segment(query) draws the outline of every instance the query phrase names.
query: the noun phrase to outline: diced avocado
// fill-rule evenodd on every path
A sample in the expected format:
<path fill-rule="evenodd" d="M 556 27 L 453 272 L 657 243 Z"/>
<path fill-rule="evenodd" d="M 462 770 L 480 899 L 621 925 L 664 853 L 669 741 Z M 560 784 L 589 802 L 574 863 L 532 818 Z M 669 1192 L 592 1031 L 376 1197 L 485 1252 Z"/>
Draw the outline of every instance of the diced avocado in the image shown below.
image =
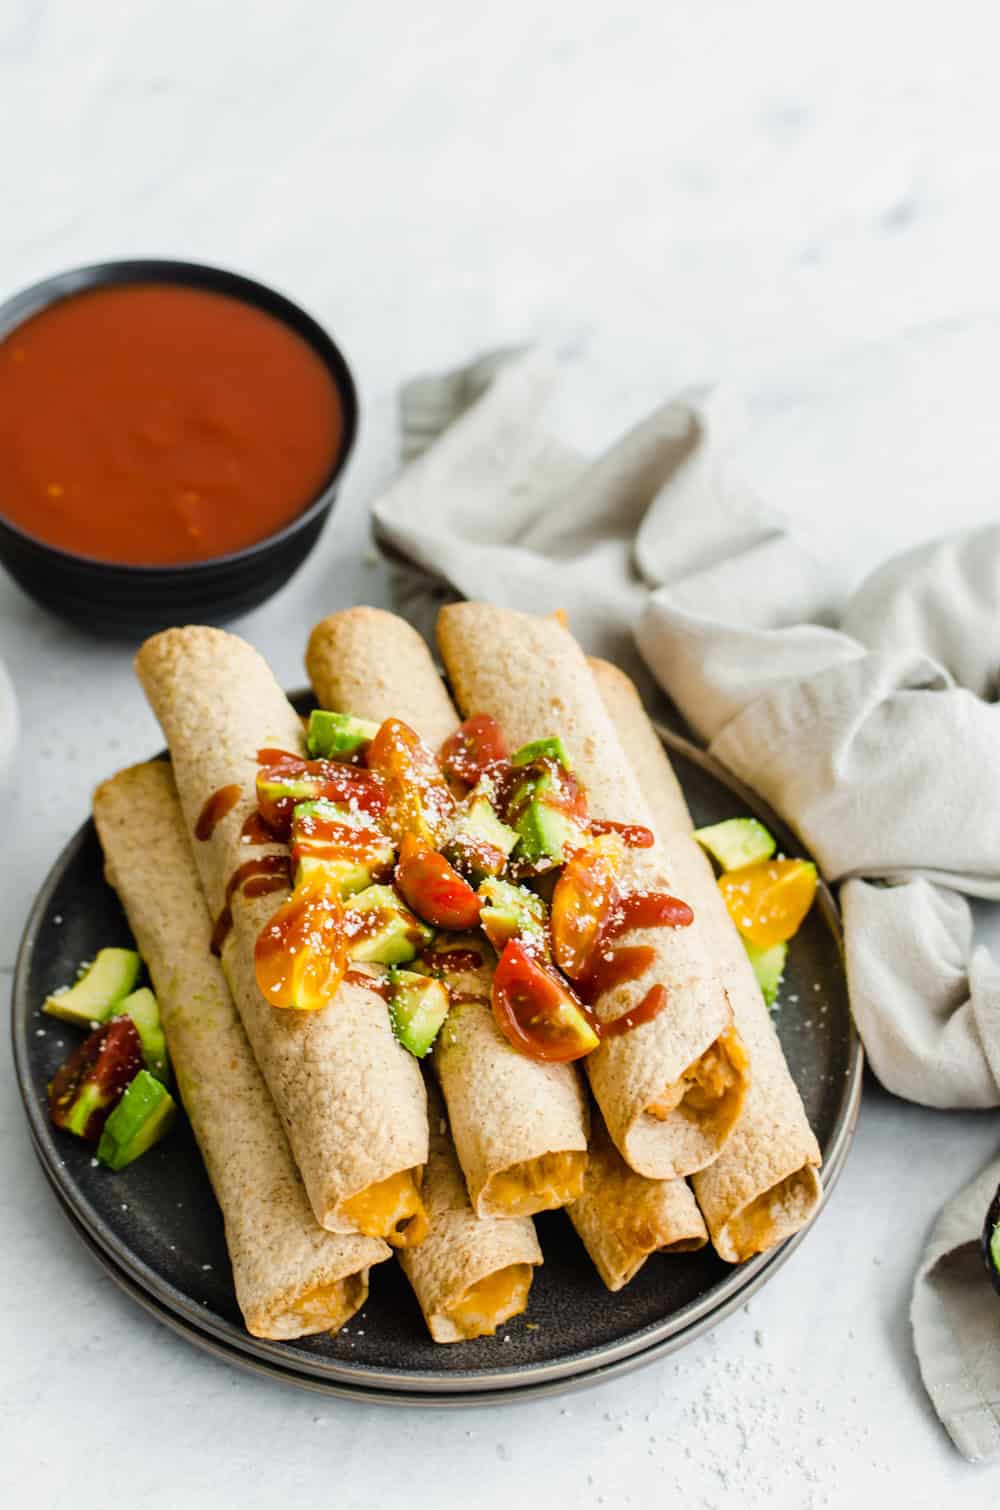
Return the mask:
<path fill-rule="evenodd" d="M 776 841 L 763 824 L 753 817 L 738 817 L 696 830 L 693 836 L 716 861 L 723 871 L 729 871 L 770 858 L 776 848 Z"/>
<path fill-rule="evenodd" d="M 562 804 L 563 793 L 560 781 L 559 768 L 544 761 L 528 768 L 511 796 L 506 814 L 518 833 L 518 842 L 512 857 L 540 870 L 564 863 L 571 849 L 585 847 L 589 837 L 579 822 Z"/>
<path fill-rule="evenodd" d="M 295 886 L 321 875 L 339 885 L 342 898 L 347 898 L 373 884 L 378 876 L 390 871 L 395 861 L 396 851 L 391 838 L 375 828 L 373 819 L 362 811 L 348 805 L 321 799 L 296 804 L 293 812 L 291 847 L 296 866 Z M 346 836 L 341 847 L 334 836 L 337 828 L 353 830 L 356 837 Z M 342 848 L 342 853 L 331 854 L 326 852 Z"/>
<path fill-rule="evenodd" d="M 356 961 L 391 965 L 408 963 L 433 940 L 434 932 L 403 904 L 393 886 L 372 885 L 351 898 L 346 913 L 351 941 L 348 948 L 348 957 Z"/>
<path fill-rule="evenodd" d="M 788 946 L 785 941 L 764 949 L 758 948 L 745 939 L 744 944 L 767 1007 L 773 1006 L 777 998 L 788 954 Z"/>
<path fill-rule="evenodd" d="M 531 742 L 520 747 L 510 758 L 513 765 L 518 766 L 527 765 L 544 758 L 555 760 L 566 770 L 573 769 L 564 745 L 559 736 L 552 736 Z"/>
<path fill-rule="evenodd" d="M 119 1001 L 133 990 L 141 967 L 140 956 L 135 950 L 121 948 L 104 948 L 99 951 L 94 960 L 72 987 L 52 994 L 45 1000 L 42 1011 L 75 1025 L 89 1025 L 94 1022 L 102 1022 L 110 1015 Z"/>
<path fill-rule="evenodd" d="M 172 1125 L 176 1114 L 175 1102 L 162 1082 L 147 1070 L 142 1068 L 129 1085 L 121 1100 L 105 1123 L 97 1152 L 98 1159 L 112 1170 L 119 1171 L 144 1153 L 164 1136 Z"/>
<path fill-rule="evenodd" d="M 441 980 L 404 970 L 392 969 L 390 973 L 389 1013 L 394 1034 L 403 1047 L 420 1059 L 428 1053 L 448 1013 L 450 1002 L 448 990 Z"/>
<path fill-rule="evenodd" d="M 139 1034 L 145 1066 L 154 1076 L 166 1084 L 170 1083 L 170 1074 L 165 1035 L 163 1031 L 158 1003 L 152 991 L 147 988 L 141 988 L 121 1000 L 115 1008 L 116 1015 L 126 1016 L 131 1019 Z"/>
<path fill-rule="evenodd" d="M 470 796 L 464 811 L 460 815 L 444 852 L 450 863 L 477 882 L 487 876 L 501 874 L 518 839 L 518 833 L 500 820 L 490 800 L 485 794 L 474 791 Z"/>
<path fill-rule="evenodd" d="M 548 954 L 548 912 L 544 902 L 526 887 L 490 877 L 481 884 L 477 892 L 483 902 L 480 914 L 480 923 L 494 949 L 500 955 L 509 939 L 517 938 L 536 951 Z"/>
<path fill-rule="evenodd" d="M 336 760 L 350 760 L 371 742 L 378 730 L 379 724 L 343 713 L 317 709 L 310 713 L 307 734 L 307 744 L 309 755 L 314 758 L 328 758 Z"/>

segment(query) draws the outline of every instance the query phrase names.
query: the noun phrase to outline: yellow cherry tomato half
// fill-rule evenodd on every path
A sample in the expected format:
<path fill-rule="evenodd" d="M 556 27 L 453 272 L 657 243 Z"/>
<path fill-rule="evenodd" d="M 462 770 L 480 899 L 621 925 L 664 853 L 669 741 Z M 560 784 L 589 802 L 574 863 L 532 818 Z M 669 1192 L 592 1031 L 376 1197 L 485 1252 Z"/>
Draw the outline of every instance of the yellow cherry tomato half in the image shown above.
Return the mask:
<path fill-rule="evenodd" d="M 817 878 L 815 865 L 802 859 L 765 860 L 726 872 L 719 877 L 719 885 L 731 917 L 742 936 L 758 949 L 767 949 L 791 938 L 797 931 L 808 912 L 815 897 Z"/>

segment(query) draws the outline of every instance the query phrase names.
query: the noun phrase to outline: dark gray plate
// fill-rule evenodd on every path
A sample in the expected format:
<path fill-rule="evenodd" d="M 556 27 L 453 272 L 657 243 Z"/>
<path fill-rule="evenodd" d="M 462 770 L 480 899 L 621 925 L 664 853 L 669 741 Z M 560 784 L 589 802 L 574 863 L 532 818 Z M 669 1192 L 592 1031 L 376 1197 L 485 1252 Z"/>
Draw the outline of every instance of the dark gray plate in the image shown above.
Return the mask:
<path fill-rule="evenodd" d="M 608 1295 L 562 1213 L 542 1215 L 537 1222 L 546 1260 L 533 1285 L 530 1309 L 496 1337 L 443 1349 L 430 1342 L 413 1296 L 395 1263 L 377 1266 L 366 1311 L 338 1336 L 275 1344 L 247 1336 L 236 1307 L 220 1216 L 189 1128 L 183 1120 L 165 1142 L 118 1176 L 91 1165 L 91 1150 L 50 1128 L 45 1107 L 45 1085 L 79 1034 L 40 1014 L 41 1001 L 102 945 L 132 942 L 117 899 L 103 879 L 101 851 L 90 822 L 79 830 L 55 863 L 29 917 L 15 974 L 13 1024 L 15 1067 L 36 1151 L 66 1213 L 115 1279 L 176 1330 L 217 1353 L 295 1383 L 371 1398 L 461 1404 L 567 1388 L 572 1379 L 602 1378 L 681 1345 L 727 1313 L 773 1273 L 805 1232 L 774 1252 L 732 1269 L 710 1252 L 651 1259 L 624 1293 Z M 852 1138 L 861 1089 L 861 1051 L 850 1017 L 835 906 L 826 889 L 792 945 L 777 1024 L 791 1069 L 824 1153 L 826 1190 L 838 1175 Z M 685 794 L 699 825 L 747 810 L 758 813 L 793 855 L 802 849 L 768 810 L 697 749 L 664 730 Z"/>

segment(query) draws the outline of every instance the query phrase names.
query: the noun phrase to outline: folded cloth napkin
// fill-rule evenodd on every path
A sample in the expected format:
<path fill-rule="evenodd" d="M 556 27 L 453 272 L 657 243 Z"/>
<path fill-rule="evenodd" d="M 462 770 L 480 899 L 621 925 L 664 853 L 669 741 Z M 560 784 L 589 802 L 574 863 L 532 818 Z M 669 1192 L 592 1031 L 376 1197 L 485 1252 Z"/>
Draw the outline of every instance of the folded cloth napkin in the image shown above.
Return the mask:
<path fill-rule="evenodd" d="M 427 629 L 429 610 L 448 597 L 484 598 L 533 612 L 564 607 L 584 645 L 659 683 L 715 756 L 771 802 L 796 828 L 840 890 L 852 1008 L 872 1067 L 886 1088 L 936 1108 L 1000 1105 L 1000 965 L 975 943 L 968 896 L 1000 900 L 1000 703 L 1000 526 L 922 546 L 888 562 L 842 604 L 828 573 L 721 463 L 719 394 L 691 393 L 655 411 L 595 462 L 588 461 L 549 435 L 540 413 L 558 369 L 543 354 L 495 353 L 454 374 L 415 380 L 402 393 L 403 454 L 409 464 L 373 509 L 378 539 L 405 569 L 400 606 Z M 944 1208 L 916 1279 L 911 1316 L 926 1388 L 960 1451 L 975 1459 L 1000 1453 L 1000 1357 L 995 1299 L 974 1245 L 1000 1172 L 994 1167 Z"/>
<path fill-rule="evenodd" d="M 980 1241 L 986 1211 L 1000 1183 L 1000 1162 L 997 1158 L 942 1209 L 916 1278 L 910 1312 L 922 1377 L 939 1416 L 960 1452 L 974 1462 L 1000 1456 L 1000 1348 L 997 1336 L 997 1297 L 986 1279 Z"/>

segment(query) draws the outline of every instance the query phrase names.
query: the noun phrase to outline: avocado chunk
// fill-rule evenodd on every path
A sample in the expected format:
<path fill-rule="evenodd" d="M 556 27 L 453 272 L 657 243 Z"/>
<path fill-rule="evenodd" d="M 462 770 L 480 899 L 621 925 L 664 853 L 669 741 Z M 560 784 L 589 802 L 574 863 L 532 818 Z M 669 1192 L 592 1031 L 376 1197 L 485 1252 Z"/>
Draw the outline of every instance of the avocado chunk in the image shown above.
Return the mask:
<path fill-rule="evenodd" d="M 776 841 L 763 824 L 753 817 L 738 817 L 696 830 L 693 836 L 716 861 L 723 871 L 729 871 L 770 858 L 776 847 Z"/>
<path fill-rule="evenodd" d="M 787 942 L 781 942 L 765 949 L 758 948 L 744 938 L 745 947 L 766 1004 L 770 1008 L 776 1002 L 787 959 L 788 947 Z"/>
<path fill-rule="evenodd" d="M 103 948 L 73 986 L 56 992 L 45 999 L 42 1010 L 47 1014 L 79 1026 L 103 1021 L 111 1015 L 118 1002 L 133 990 L 141 967 L 140 955 L 134 950 L 121 948 Z"/>
<path fill-rule="evenodd" d="M 553 736 L 530 742 L 522 746 L 510 757 L 512 766 L 522 766 L 532 764 L 543 759 L 551 759 L 568 771 L 572 768 L 565 746 L 559 736 Z"/>
<path fill-rule="evenodd" d="M 488 876 L 497 876 L 503 872 L 508 858 L 518 840 L 518 833 L 500 820 L 488 796 L 477 789 L 471 793 L 444 850 L 445 856 L 452 865 L 476 883 Z"/>
<path fill-rule="evenodd" d="M 533 952 L 547 957 L 549 950 L 548 911 L 543 900 L 525 887 L 491 877 L 479 885 L 478 894 L 483 902 L 480 914 L 480 923 L 498 956 L 510 940 L 516 937 Z"/>
<path fill-rule="evenodd" d="M 571 849 L 585 847 L 588 836 L 578 819 L 562 805 L 563 791 L 560 781 L 560 767 L 547 759 L 526 768 L 525 775 L 513 792 L 508 809 L 507 816 L 518 834 L 518 842 L 512 858 L 542 872 L 564 863 Z"/>
<path fill-rule="evenodd" d="M 97 1158 L 112 1170 L 119 1171 L 143 1154 L 168 1132 L 175 1119 L 176 1104 L 163 1083 L 146 1069 L 141 1069 L 128 1086 L 121 1100 L 107 1119 L 98 1145 Z"/>
<path fill-rule="evenodd" d="M 429 1051 L 448 1013 L 450 1002 L 448 990 L 441 980 L 405 970 L 390 969 L 389 1013 L 394 1034 L 401 1045 L 417 1058 L 423 1058 Z"/>
<path fill-rule="evenodd" d="M 394 888 L 388 885 L 372 885 L 351 898 L 346 913 L 349 938 L 348 957 L 353 961 L 390 965 L 407 964 L 433 940 L 434 932 L 403 904 Z"/>
<path fill-rule="evenodd" d="M 307 731 L 307 748 L 311 757 L 346 761 L 358 756 L 371 741 L 378 731 L 379 724 L 344 713 L 316 709 L 310 713 Z"/>
<path fill-rule="evenodd" d="M 344 900 L 366 888 L 390 872 L 396 857 L 395 846 L 390 838 L 377 829 L 371 816 L 353 806 L 320 799 L 296 804 L 293 811 L 291 844 L 296 886 L 319 877 L 336 883 Z"/>
<path fill-rule="evenodd" d="M 149 988 L 141 988 L 121 1000 L 115 1008 L 116 1015 L 127 1016 L 135 1026 L 140 1038 L 145 1065 L 152 1075 L 166 1084 L 170 1083 L 170 1073 L 166 1042 L 157 999 Z"/>

